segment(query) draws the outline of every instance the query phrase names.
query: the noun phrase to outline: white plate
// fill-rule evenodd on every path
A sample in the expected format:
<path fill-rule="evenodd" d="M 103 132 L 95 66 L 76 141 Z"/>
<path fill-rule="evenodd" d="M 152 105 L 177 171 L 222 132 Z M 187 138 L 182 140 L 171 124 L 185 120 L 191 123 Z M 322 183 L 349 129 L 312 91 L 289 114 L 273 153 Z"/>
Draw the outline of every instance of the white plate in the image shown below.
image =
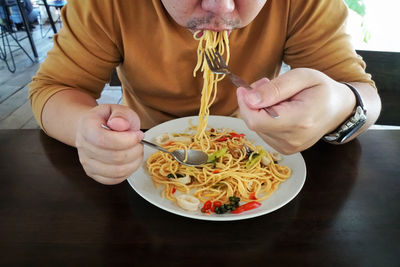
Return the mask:
<path fill-rule="evenodd" d="M 173 202 L 161 197 L 162 186 L 156 189 L 148 173 L 145 162 L 150 155 L 156 152 L 154 149 L 144 146 L 144 162 L 138 170 L 128 178 L 128 182 L 136 192 L 146 200 L 156 206 L 169 212 L 179 215 L 195 219 L 219 221 L 228 221 L 245 219 L 255 217 L 269 213 L 278 209 L 285 205 L 295 197 L 300 191 L 304 184 L 306 176 L 306 168 L 304 160 L 300 153 L 298 153 L 288 156 L 283 156 L 283 160 L 280 164 L 288 166 L 292 169 L 292 176 L 283 183 L 279 185 L 278 189 L 267 199 L 263 201 L 261 206 L 256 209 L 237 214 L 225 213 L 227 214 L 205 214 L 200 211 L 192 212 L 183 210 Z M 248 140 L 255 141 L 256 144 L 262 145 L 269 151 L 273 150 L 255 133 L 249 130 L 243 121 L 236 118 L 220 116 L 210 116 L 208 126 L 215 128 L 228 128 L 240 133 L 245 133 Z M 189 126 L 190 119 L 194 125 L 197 125 L 198 119 L 197 115 L 192 117 L 186 117 L 165 122 L 152 128 L 145 133 L 146 140 L 152 140 L 160 134 L 168 132 L 173 133 L 185 131 Z"/>

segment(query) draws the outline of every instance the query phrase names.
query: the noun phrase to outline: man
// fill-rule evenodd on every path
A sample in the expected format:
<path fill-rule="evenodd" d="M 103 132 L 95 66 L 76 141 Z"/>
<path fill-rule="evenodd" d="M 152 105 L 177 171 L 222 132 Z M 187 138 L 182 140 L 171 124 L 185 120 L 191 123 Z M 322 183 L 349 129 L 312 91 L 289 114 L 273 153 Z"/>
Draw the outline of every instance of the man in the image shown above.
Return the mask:
<path fill-rule="evenodd" d="M 63 11 L 63 28 L 54 39 L 54 46 L 31 84 L 30 95 L 33 109 L 37 119 L 47 134 L 67 144 L 77 147 L 80 160 L 87 174 L 100 183 L 115 184 L 123 181 L 138 168 L 143 159 L 143 148 L 140 142 L 144 135 L 139 129 L 147 129 L 166 120 L 182 116 L 197 115 L 199 107 L 202 78 L 191 76 L 197 57 L 197 44 L 192 35 L 197 30 L 229 31 L 231 53 L 230 68 L 246 80 L 254 81 L 251 92 L 239 87 L 235 94 L 233 85 L 226 79 L 220 82 L 216 100 L 211 109 L 211 114 L 232 115 L 239 107 L 241 116 L 249 127 L 256 132 L 269 144 L 280 152 L 288 154 L 304 150 L 345 123 L 361 102 L 357 97 L 357 90 L 368 113 L 366 121 L 360 129 L 350 126 L 355 133 L 344 136 L 340 132 L 339 137 L 350 141 L 374 123 L 380 113 L 380 100 L 373 83 L 364 71 L 364 65 L 349 43 L 349 38 L 344 32 L 344 23 L 348 12 L 342 0 L 321 1 L 317 0 L 188 0 L 118 1 L 92 0 L 84 1 L 70 0 Z M 113 68 L 117 66 L 123 89 L 124 105 L 97 105 L 96 101 Z M 292 70 L 278 77 L 282 60 L 290 65 Z M 262 107 L 271 107 L 281 116 L 277 119 L 271 118 Z M 114 131 L 109 131 L 102 128 L 100 124 L 105 124 Z M 351 83 L 350 87 L 341 82 Z"/>

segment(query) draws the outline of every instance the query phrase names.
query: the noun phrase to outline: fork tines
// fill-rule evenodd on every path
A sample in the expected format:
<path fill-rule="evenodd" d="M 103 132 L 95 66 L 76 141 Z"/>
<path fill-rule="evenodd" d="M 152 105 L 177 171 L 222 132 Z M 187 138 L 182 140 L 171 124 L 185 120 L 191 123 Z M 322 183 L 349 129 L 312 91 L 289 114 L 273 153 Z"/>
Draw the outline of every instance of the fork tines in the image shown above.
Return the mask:
<path fill-rule="evenodd" d="M 213 49 L 206 49 L 205 54 L 206 60 L 210 68 L 213 72 L 221 72 L 223 68 L 224 69 L 228 67 L 227 66 L 224 60 L 221 55 L 217 50 Z"/>
<path fill-rule="evenodd" d="M 214 52 L 210 49 L 206 49 L 204 53 L 205 58 L 210 69 L 212 70 L 216 68 L 213 64 L 213 59 L 211 53 Z"/>

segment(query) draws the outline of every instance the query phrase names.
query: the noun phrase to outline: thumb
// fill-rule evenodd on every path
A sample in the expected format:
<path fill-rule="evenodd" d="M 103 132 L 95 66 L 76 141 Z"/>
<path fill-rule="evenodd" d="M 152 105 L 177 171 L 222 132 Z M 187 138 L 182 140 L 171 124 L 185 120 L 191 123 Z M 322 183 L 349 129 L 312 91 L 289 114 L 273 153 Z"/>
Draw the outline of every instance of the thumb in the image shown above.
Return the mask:
<path fill-rule="evenodd" d="M 138 116 L 134 111 L 127 107 L 119 105 L 111 105 L 110 108 L 110 113 L 109 117 L 107 121 L 107 125 L 111 130 L 116 131 L 122 132 L 123 131 L 140 131 L 140 120 Z"/>
<path fill-rule="evenodd" d="M 111 116 L 107 122 L 107 126 L 114 131 L 126 131 L 130 129 L 129 121 L 125 119 L 125 118 L 118 115 L 113 115 L 112 118 Z"/>
<path fill-rule="evenodd" d="M 257 109 L 270 106 L 276 104 L 277 102 L 276 101 L 272 101 L 271 95 L 276 94 L 276 88 L 274 88 L 274 86 L 268 78 L 263 78 L 251 84 L 251 90 L 241 90 L 244 98 L 245 103 L 251 108 Z"/>
<path fill-rule="evenodd" d="M 302 69 L 298 68 L 285 73 L 270 81 L 266 78 L 261 79 L 252 84 L 253 90 L 249 90 L 243 93 L 244 101 L 250 108 L 257 109 L 275 105 L 292 97 L 301 91 L 307 88 L 313 87 L 321 82 L 321 75 L 316 71 L 309 69 Z"/>

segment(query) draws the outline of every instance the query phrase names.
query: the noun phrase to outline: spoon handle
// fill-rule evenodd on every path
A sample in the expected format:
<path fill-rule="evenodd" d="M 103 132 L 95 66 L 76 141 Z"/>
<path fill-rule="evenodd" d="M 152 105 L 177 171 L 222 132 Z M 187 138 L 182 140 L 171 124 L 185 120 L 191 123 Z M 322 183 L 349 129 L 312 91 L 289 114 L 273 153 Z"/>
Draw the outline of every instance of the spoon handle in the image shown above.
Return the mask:
<path fill-rule="evenodd" d="M 141 143 L 149 146 L 153 148 L 164 152 L 167 153 L 171 154 L 171 152 L 155 144 L 150 142 L 143 139 L 142 138 Z M 101 127 L 108 130 L 112 130 L 109 127 L 104 124 L 101 124 Z"/>
<path fill-rule="evenodd" d="M 142 144 L 147 145 L 153 148 L 170 154 L 170 151 L 167 150 L 155 144 L 150 142 L 143 139 L 141 141 Z"/>

